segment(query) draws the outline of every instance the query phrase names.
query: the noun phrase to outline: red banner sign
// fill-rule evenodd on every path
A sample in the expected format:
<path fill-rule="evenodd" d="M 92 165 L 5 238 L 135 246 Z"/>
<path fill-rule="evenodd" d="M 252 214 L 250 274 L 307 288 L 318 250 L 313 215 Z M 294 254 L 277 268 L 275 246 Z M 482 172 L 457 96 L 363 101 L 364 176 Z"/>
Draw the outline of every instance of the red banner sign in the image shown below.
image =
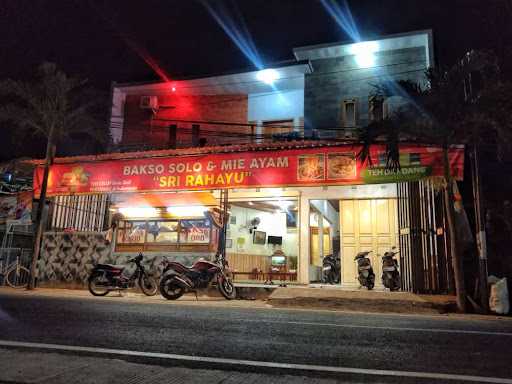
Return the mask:
<path fill-rule="evenodd" d="M 56 164 L 51 167 L 48 184 L 48 195 L 149 191 L 204 190 L 223 188 L 305 186 L 377 183 L 387 183 L 416 180 L 429 176 L 443 176 L 443 158 L 441 149 L 434 147 L 406 146 L 400 149 L 400 170 L 391 170 L 386 168 L 386 158 L 383 146 L 374 145 L 371 149 L 371 163 L 363 164 L 355 158 L 361 146 L 338 146 L 302 149 L 214 154 L 160 158 L 148 158 L 128 160 L 117 160 L 63 164 Z M 450 168 L 453 176 L 459 180 L 463 178 L 464 148 L 454 148 L 449 151 Z M 43 170 L 40 166 L 34 173 L 34 193 L 39 196 Z"/>

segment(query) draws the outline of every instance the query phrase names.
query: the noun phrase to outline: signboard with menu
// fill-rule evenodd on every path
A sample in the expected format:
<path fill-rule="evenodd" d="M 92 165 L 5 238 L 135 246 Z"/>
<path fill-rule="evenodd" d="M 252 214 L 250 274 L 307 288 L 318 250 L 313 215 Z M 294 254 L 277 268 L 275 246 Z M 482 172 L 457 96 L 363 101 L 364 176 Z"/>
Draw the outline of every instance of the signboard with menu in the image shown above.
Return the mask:
<path fill-rule="evenodd" d="M 386 167 L 385 147 L 381 145 L 373 145 L 370 150 L 371 162 L 361 163 L 356 155 L 362 148 L 358 145 L 345 145 L 313 148 L 215 154 L 159 158 L 151 158 L 60 164 L 56 164 L 51 167 L 48 185 L 48 195 L 124 192 L 198 190 L 207 190 L 223 188 L 273 187 L 386 183 L 417 180 L 429 176 L 443 176 L 443 156 L 441 148 L 409 145 L 400 148 L 400 168 L 392 170 Z M 464 147 L 455 147 L 449 150 L 450 168 L 453 176 L 460 181 L 463 177 L 464 155 Z M 34 190 L 37 197 L 40 191 L 43 170 L 41 166 L 35 170 L 34 180 Z"/>

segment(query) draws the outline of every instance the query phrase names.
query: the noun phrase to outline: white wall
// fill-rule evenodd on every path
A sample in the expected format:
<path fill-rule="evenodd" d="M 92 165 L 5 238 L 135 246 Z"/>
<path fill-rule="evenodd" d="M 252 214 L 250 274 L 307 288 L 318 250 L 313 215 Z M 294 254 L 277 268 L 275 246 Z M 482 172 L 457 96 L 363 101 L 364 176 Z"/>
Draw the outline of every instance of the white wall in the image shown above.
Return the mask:
<path fill-rule="evenodd" d="M 236 217 L 236 224 L 230 224 L 227 238 L 232 239 L 233 244 L 232 248 L 227 249 L 227 253 L 235 253 L 270 256 L 274 249 L 272 245 L 267 245 L 253 244 L 253 234 L 249 233 L 249 229 L 246 226 L 253 218 L 258 217 L 260 220 L 257 230 L 265 232 L 267 236 L 283 236 L 283 243 L 281 248 L 287 256 L 298 256 L 298 245 L 297 232 L 288 232 L 286 225 L 286 213 L 282 212 L 278 213 L 271 213 L 232 205 L 231 210 L 231 217 Z M 245 238 L 244 250 L 240 252 L 237 248 L 237 237 Z"/>
<path fill-rule="evenodd" d="M 300 118 L 304 116 L 304 89 L 296 90 L 279 92 L 267 93 L 249 94 L 248 101 L 248 121 L 266 121 L 273 120 L 296 119 Z"/>
<path fill-rule="evenodd" d="M 339 212 L 335 210 L 335 208 L 331 205 L 329 201 L 325 199 L 321 200 L 310 200 L 311 205 L 315 207 L 331 224 L 334 230 L 334 233 L 339 232 L 338 227 L 339 229 Z"/>

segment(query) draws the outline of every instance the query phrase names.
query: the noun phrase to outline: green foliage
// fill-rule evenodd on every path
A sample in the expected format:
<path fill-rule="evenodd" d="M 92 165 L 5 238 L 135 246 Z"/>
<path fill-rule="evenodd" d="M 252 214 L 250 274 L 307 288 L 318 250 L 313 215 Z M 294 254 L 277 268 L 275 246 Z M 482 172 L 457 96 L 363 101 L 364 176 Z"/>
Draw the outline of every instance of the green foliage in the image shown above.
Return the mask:
<path fill-rule="evenodd" d="M 100 142 L 107 143 L 108 139 L 107 121 L 104 100 L 98 92 L 87 86 L 87 80 L 69 77 L 52 63 L 43 63 L 38 67 L 34 81 L 27 82 L 8 79 L 0 82 L 0 100 L 4 101 L 0 106 L 0 120 L 9 122 L 15 126 L 19 135 L 31 134 L 45 137 L 50 142 L 55 143 L 66 138 L 86 135 Z"/>
<path fill-rule="evenodd" d="M 439 68 L 427 70 L 426 75 L 429 85 L 425 87 L 408 81 L 399 81 L 392 86 L 387 83 L 374 85 L 374 94 L 384 98 L 401 95 L 408 102 L 383 120 L 374 122 L 361 129 L 359 137 L 364 147 L 359 156 L 364 161 L 368 160 L 369 146 L 375 142 L 386 143 L 388 156 L 388 167 L 398 167 L 398 144 L 402 141 L 411 141 L 420 143 L 438 145 L 446 147 L 452 144 L 478 144 L 495 147 L 498 160 L 512 149 L 512 83 L 502 80 L 495 56 L 485 52 L 469 52 L 461 62 L 446 70 Z M 479 82 L 479 89 L 470 89 L 468 81 L 471 77 L 473 88 Z"/>

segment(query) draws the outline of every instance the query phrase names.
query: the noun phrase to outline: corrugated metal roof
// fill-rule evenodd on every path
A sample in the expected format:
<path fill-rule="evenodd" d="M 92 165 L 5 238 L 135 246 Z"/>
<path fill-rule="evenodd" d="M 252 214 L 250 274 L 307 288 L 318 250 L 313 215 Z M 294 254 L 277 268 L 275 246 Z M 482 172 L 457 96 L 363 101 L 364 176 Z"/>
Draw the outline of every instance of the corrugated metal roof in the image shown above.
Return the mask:
<path fill-rule="evenodd" d="M 351 143 L 332 140 L 297 140 L 295 141 L 278 142 L 254 144 L 243 144 L 220 146 L 214 146 L 159 150 L 113 153 L 94 155 L 67 157 L 61 157 L 54 160 L 55 164 L 105 161 L 110 160 L 123 160 L 160 157 L 188 156 L 225 153 L 258 151 L 309 148 L 346 145 Z M 27 160 L 27 162 L 37 165 L 44 165 L 44 159 L 36 159 L 32 160 Z"/>

